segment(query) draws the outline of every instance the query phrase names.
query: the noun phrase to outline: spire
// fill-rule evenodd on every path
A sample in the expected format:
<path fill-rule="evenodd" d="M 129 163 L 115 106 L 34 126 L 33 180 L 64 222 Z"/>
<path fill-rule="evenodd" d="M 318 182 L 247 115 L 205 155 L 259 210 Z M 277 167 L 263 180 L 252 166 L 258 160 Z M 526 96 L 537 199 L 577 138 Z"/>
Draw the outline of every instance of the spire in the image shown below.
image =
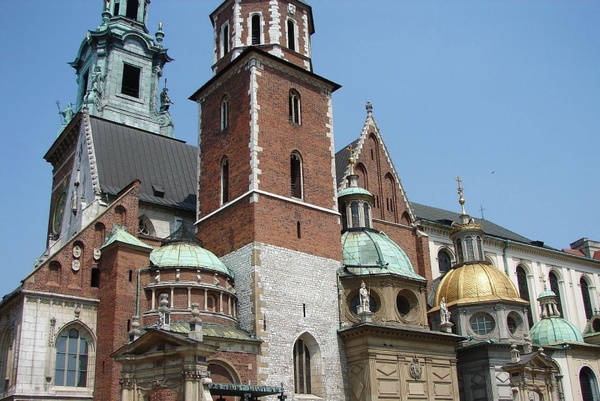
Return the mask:
<path fill-rule="evenodd" d="M 366 107 L 367 112 L 367 116 L 370 117 L 372 116 L 373 108 L 371 102 L 367 102 L 365 107 Z"/>
<path fill-rule="evenodd" d="M 465 207 L 464 191 L 462 185 L 462 181 L 460 177 L 456 178 L 458 186 L 459 203 L 461 206 L 461 214 L 458 222 L 453 223 L 450 232 L 450 237 L 454 243 L 458 264 L 469 262 L 480 262 L 485 260 L 482 243 L 484 234 L 481 225 L 477 224 L 474 219 L 467 214 Z"/>
<path fill-rule="evenodd" d="M 541 307 L 540 318 L 543 319 L 555 317 L 559 318 L 561 315 L 558 309 L 558 303 L 556 294 L 552 290 L 548 290 L 547 285 L 547 280 L 544 275 L 542 278 L 544 284 L 544 290 L 538 297 L 538 301 Z"/>

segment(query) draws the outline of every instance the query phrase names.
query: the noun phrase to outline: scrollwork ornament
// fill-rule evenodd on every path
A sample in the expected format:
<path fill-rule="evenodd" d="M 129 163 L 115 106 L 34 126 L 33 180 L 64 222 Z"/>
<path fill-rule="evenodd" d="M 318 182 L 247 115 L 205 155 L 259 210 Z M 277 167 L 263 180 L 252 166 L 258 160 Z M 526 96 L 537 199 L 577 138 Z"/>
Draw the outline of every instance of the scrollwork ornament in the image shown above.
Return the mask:
<path fill-rule="evenodd" d="M 182 375 L 186 381 L 200 381 L 201 379 L 209 377 L 209 375 L 207 371 L 195 370 L 187 370 L 182 372 Z"/>
<path fill-rule="evenodd" d="M 415 356 L 412 361 L 409 367 L 409 372 L 411 376 L 412 377 L 416 380 L 420 380 L 422 376 L 422 372 L 423 368 L 418 358 Z"/>
<path fill-rule="evenodd" d="M 132 390 L 134 389 L 135 385 L 135 379 L 131 378 L 122 378 L 119 380 L 119 384 L 121 388 L 121 389 Z"/>

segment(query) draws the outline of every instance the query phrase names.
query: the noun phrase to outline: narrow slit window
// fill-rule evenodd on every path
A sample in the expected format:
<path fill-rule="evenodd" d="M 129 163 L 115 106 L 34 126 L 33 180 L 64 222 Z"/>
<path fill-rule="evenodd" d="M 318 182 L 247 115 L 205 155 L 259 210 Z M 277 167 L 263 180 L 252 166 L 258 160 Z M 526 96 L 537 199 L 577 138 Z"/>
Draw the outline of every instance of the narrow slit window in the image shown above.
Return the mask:
<path fill-rule="evenodd" d="M 290 161 L 290 181 L 291 196 L 295 198 L 302 198 L 303 194 L 302 187 L 303 186 L 302 179 L 302 159 L 298 153 L 295 152 L 291 154 Z"/>
<path fill-rule="evenodd" d="M 223 157 L 221 164 L 221 204 L 226 204 L 229 200 L 229 166 L 228 157 Z"/>
<path fill-rule="evenodd" d="M 221 35 L 221 55 L 222 57 L 226 55 L 229 51 L 229 43 L 230 39 L 229 24 L 227 23 L 222 26 Z"/>
<path fill-rule="evenodd" d="M 297 124 L 301 124 L 301 109 L 300 96 L 298 92 L 292 89 L 289 94 L 289 121 Z"/>
<path fill-rule="evenodd" d="M 224 96 L 221 101 L 221 130 L 225 130 L 228 126 L 229 122 L 229 112 L 228 97 Z"/>

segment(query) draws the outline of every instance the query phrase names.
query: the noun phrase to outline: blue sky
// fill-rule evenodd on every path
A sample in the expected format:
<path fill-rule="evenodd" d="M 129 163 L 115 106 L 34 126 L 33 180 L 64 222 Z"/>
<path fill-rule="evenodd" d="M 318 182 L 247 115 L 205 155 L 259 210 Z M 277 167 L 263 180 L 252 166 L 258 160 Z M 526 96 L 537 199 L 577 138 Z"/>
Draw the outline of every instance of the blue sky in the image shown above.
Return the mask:
<path fill-rule="evenodd" d="M 343 86 L 334 96 L 334 118 L 337 150 L 358 137 L 365 119 L 365 103 L 370 100 L 374 107 L 374 114 L 409 200 L 459 212 L 454 177 L 462 176 L 468 213 L 476 217 L 483 217 L 529 238 L 560 249 L 583 236 L 600 241 L 598 210 L 599 185 L 594 182 L 599 170 L 600 120 L 600 1 L 525 1 L 497 0 L 475 1 L 407 1 L 312 0 L 316 32 L 312 37 L 314 72 Z M 3 213 L 0 243 L 3 259 L 0 295 L 12 291 L 28 273 L 45 248 L 51 184 L 51 166 L 42 159 L 61 126 L 55 101 L 64 106 L 76 97 L 75 71 L 66 63 L 73 60 L 87 31 L 100 25 L 103 0 L 2 1 L 3 17 L 1 42 L 4 55 L 0 64 L 0 113 L 3 144 L 0 148 L 0 203 Z M 187 97 L 211 77 L 213 31 L 208 16 L 221 2 L 217 0 L 152 0 L 149 12 L 148 30 L 155 32 L 159 21 L 164 22 L 165 44 L 175 61 L 165 67 L 177 137 L 195 145 L 197 134 L 197 108 Z"/>

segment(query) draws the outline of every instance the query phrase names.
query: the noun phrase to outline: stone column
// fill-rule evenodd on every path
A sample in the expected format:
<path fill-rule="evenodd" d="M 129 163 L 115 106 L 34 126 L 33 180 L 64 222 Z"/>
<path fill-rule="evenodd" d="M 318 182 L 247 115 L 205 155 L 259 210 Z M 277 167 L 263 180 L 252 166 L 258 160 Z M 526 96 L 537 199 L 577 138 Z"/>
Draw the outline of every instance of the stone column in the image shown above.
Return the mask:
<path fill-rule="evenodd" d="M 121 389 L 120 401 L 136 401 L 135 392 L 136 394 L 135 388 L 136 386 L 135 379 L 130 377 L 122 377 L 119 382 Z"/>

